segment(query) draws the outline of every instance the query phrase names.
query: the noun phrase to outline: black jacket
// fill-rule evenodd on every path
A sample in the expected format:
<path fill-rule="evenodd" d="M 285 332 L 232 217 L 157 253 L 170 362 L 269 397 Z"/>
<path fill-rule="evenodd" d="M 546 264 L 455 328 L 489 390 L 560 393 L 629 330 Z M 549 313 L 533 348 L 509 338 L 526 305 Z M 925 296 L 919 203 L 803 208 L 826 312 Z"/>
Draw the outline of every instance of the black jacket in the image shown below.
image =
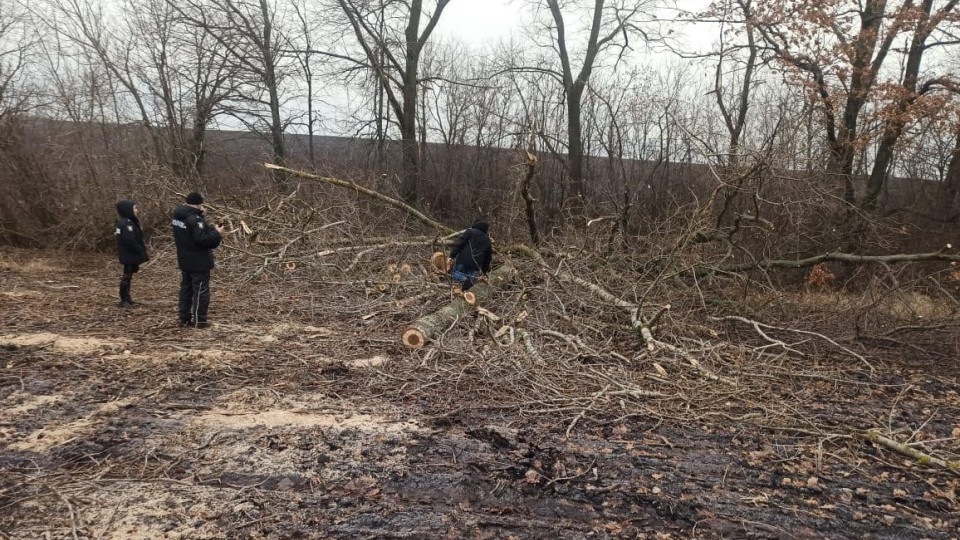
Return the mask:
<path fill-rule="evenodd" d="M 478 222 L 462 234 L 455 244 L 450 254 L 450 258 L 468 270 L 480 270 L 485 274 L 489 273 L 492 256 L 492 244 L 487 232 L 487 224 L 483 222 Z"/>
<path fill-rule="evenodd" d="M 221 235 L 211 226 L 206 223 L 200 210 L 186 204 L 177 208 L 173 213 L 172 229 L 177 250 L 178 265 L 181 270 L 189 272 L 203 272 L 211 270 L 214 266 L 214 259 L 212 250 L 218 247 L 222 240 Z"/>
<path fill-rule="evenodd" d="M 149 260 L 143 237 L 142 231 L 138 220 L 133 213 L 134 201 L 118 201 L 116 206 L 119 217 L 115 230 L 119 263 L 126 265 L 139 265 Z"/>

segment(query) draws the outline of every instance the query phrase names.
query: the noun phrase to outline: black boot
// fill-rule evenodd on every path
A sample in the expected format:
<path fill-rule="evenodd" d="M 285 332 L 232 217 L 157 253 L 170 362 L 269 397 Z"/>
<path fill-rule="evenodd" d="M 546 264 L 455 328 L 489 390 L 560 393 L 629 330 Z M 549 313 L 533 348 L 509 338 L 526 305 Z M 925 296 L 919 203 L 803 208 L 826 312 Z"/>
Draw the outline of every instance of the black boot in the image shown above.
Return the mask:
<path fill-rule="evenodd" d="M 133 307 L 134 304 L 130 296 L 130 291 L 132 279 L 132 276 L 128 274 L 124 274 L 121 278 L 120 285 L 120 300 L 119 307 L 126 308 Z"/>

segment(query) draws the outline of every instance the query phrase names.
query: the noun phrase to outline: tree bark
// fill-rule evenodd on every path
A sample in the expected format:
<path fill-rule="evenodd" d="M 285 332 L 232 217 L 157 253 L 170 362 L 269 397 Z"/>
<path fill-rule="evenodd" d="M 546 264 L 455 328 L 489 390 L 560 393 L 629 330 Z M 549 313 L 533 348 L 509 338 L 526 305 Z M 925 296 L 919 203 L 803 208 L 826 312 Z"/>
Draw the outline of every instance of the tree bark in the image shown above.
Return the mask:
<path fill-rule="evenodd" d="M 528 151 L 527 156 L 528 161 L 526 165 L 527 169 L 521 184 L 521 195 L 524 200 L 526 219 L 531 240 L 534 246 L 539 246 L 540 240 L 540 236 L 536 218 L 536 210 L 535 206 L 536 200 L 530 193 L 530 184 L 533 177 L 535 175 L 538 162 L 537 156 Z"/>

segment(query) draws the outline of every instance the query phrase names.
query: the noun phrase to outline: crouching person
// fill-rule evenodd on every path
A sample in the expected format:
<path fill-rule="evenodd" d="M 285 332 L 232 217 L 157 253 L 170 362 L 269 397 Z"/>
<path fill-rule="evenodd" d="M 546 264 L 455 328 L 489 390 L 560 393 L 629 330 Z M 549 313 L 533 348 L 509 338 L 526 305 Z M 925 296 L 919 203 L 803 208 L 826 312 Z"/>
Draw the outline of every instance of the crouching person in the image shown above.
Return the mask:
<path fill-rule="evenodd" d="M 203 197 L 194 191 L 187 196 L 185 205 L 180 206 L 174 211 L 172 224 L 174 238 L 177 250 L 178 265 L 181 271 L 181 282 L 179 292 L 179 325 L 200 328 L 210 327 L 207 318 L 210 299 L 210 272 L 214 267 L 213 250 L 219 246 L 222 240 L 222 226 L 211 227 L 204 220 Z"/>
<path fill-rule="evenodd" d="M 115 230 L 119 262 L 122 266 L 122 272 L 119 291 L 119 307 L 128 308 L 135 306 L 131 296 L 132 274 L 139 272 L 139 266 L 149 260 L 138 218 L 139 211 L 134 201 L 124 200 L 116 203 L 116 207 L 119 217 Z"/>
<path fill-rule="evenodd" d="M 454 280 L 460 283 L 461 290 L 466 292 L 489 273 L 492 257 L 492 244 L 488 234 L 488 224 L 483 221 L 477 221 L 460 236 L 451 251 L 448 261 L 448 267 Z"/>

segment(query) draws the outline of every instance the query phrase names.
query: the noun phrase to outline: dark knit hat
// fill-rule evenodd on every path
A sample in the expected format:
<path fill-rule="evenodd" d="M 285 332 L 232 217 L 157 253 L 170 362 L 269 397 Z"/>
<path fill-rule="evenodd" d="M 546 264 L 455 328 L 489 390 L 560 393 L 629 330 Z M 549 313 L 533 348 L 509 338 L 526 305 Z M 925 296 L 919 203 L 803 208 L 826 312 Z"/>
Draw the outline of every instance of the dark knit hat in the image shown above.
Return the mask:
<path fill-rule="evenodd" d="M 197 205 L 201 205 L 204 201 L 203 197 L 200 193 L 196 192 L 192 192 L 186 196 L 186 204 Z"/>

